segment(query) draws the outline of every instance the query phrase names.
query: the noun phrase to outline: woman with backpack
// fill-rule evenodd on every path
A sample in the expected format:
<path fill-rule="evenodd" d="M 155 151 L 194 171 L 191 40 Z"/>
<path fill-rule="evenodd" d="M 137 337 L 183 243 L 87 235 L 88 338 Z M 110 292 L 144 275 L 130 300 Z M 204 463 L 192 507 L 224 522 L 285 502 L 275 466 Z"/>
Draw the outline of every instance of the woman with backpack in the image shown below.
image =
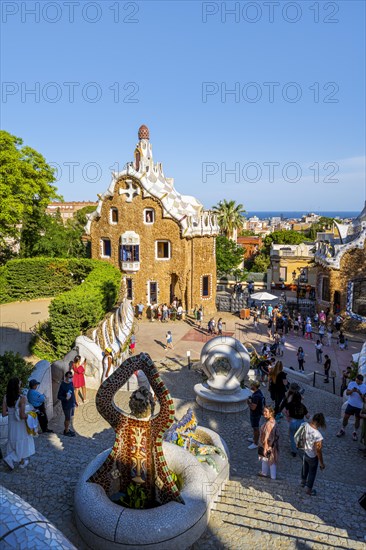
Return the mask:
<path fill-rule="evenodd" d="M 275 410 L 271 407 L 265 406 L 263 409 L 263 416 L 266 421 L 261 427 L 260 431 L 258 451 L 258 456 L 262 466 L 261 470 L 258 474 L 259 477 L 270 478 L 274 481 L 276 478 L 279 448 L 278 440 L 279 442 L 279 431 L 275 419 Z"/>
<path fill-rule="evenodd" d="M 300 372 L 304 372 L 305 355 L 304 352 L 303 348 L 301 346 L 298 348 L 297 355 L 298 363 Z"/>
<path fill-rule="evenodd" d="M 291 449 L 291 455 L 296 458 L 297 454 L 297 449 L 294 437 L 295 434 L 299 428 L 305 421 L 305 417 L 309 417 L 308 410 L 302 402 L 302 398 L 299 391 L 295 391 L 292 395 L 291 400 L 287 403 L 286 407 L 290 420 L 289 429 L 289 433 Z"/>
<path fill-rule="evenodd" d="M 326 424 L 324 416 L 322 413 L 317 413 L 312 418 L 311 423 L 303 423 L 304 428 L 299 427 L 303 431 L 301 446 L 304 451 L 303 462 L 301 476 L 301 486 L 306 488 L 306 494 L 310 496 L 316 495 L 316 492 L 313 488 L 317 472 L 318 466 L 324 471 L 325 466 L 322 453 L 322 445 L 323 437 L 318 428 L 326 428 Z"/>

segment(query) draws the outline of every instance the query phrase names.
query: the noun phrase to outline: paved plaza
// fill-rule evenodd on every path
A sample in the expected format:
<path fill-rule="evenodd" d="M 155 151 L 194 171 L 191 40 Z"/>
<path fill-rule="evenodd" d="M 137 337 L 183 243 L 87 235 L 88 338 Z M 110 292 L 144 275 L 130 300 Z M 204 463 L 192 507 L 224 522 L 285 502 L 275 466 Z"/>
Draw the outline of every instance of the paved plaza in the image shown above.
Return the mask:
<path fill-rule="evenodd" d="M 230 478 L 211 516 L 209 527 L 192 549 L 307 549 L 334 548 L 363 549 L 366 532 L 366 513 L 357 502 L 366 487 L 366 462 L 358 451 L 359 443 L 351 441 L 351 428 L 343 439 L 334 437 L 339 427 L 342 401 L 339 395 L 340 372 L 349 364 L 352 354 L 360 350 L 361 342 L 351 341 L 348 351 L 339 351 L 334 340 L 329 353 L 336 376 L 337 395 L 333 395 L 331 384 L 325 385 L 319 376 L 316 389 L 307 382 L 302 383 L 305 390 L 304 401 L 310 413 L 324 412 L 327 422 L 324 438 L 324 460 L 327 468 L 318 474 L 315 484 L 319 494 L 315 497 L 306 496 L 299 485 L 302 460 L 291 456 L 287 433 L 287 421 L 281 420 L 280 460 L 277 481 L 261 479 L 256 476 L 259 469 L 256 451 L 248 450 L 246 438 L 251 435 L 248 411 L 234 414 L 222 414 L 201 409 L 196 405 L 193 386 L 203 380 L 196 361 L 208 337 L 205 331 L 195 329 L 193 325 L 183 321 L 164 324 L 144 320 L 136 324 L 136 353 L 147 351 L 158 365 L 162 377 L 174 400 L 177 417 L 183 416 L 189 406 L 193 408 L 201 424 L 218 432 L 226 441 L 229 447 L 231 471 Z M 74 426 L 78 437 L 70 438 L 62 436 L 63 418 L 58 404 L 55 409 L 55 416 L 50 425 L 56 433 L 40 435 L 36 440 L 37 451 L 27 470 L 8 471 L 4 465 L 0 466 L 1 482 L 36 508 L 52 522 L 81 550 L 88 550 L 76 531 L 73 514 L 73 493 L 79 475 L 88 462 L 97 454 L 113 444 L 114 432 L 98 414 L 95 407 L 95 392 L 88 390 L 88 403 L 77 408 Z M 225 322 L 224 330 L 244 342 L 252 342 L 258 349 L 268 338 L 264 320 L 255 331 L 251 321 L 244 322 L 230 314 L 221 314 Z M 305 370 L 311 373 L 316 367 L 314 343 L 289 335 L 283 359 L 285 366 L 297 367 L 295 351 L 300 344 L 304 347 L 306 355 Z M 165 334 L 168 329 L 172 331 L 174 350 L 164 351 Z M 187 365 L 187 349 L 191 352 L 193 363 L 189 371 Z M 32 302 L 33 311 L 40 311 L 37 302 Z M 16 315 L 21 312 L 18 308 L 12 322 L 17 323 Z M 11 320 L 11 314 L 8 310 L 6 319 Z"/>

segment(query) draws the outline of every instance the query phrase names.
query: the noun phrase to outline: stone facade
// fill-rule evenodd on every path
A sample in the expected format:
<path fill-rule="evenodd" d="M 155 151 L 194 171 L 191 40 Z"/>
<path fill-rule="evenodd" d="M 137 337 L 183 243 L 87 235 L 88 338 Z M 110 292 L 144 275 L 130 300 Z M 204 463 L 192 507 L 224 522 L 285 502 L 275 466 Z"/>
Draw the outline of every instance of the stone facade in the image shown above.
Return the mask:
<path fill-rule="evenodd" d="M 366 279 L 366 239 L 363 248 L 357 248 L 348 250 L 342 257 L 340 261 L 340 269 L 335 269 L 322 265 L 318 265 L 317 270 L 317 290 L 318 304 L 321 309 L 325 309 L 329 306 L 332 313 L 345 313 L 347 309 L 348 284 L 363 278 Z M 323 281 L 328 278 L 327 282 Z M 366 318 L 366 311 L 364 315 Z"/>
<path fill-rule="evenodd" d="M 154 164 L 148 129 L 142 126 L 139 131 L 139 141 L 136 147 L 134 163 L 129 163 L 124 171 L 114 175 L 109 188 L 101 197 L 95 212 L 90 215 L 86 230 L 91 242 L 91 257 L 109 261 L 124 273 L 128 297 L 136 304 L 141 302 L 145 305 L 171 303 L 174 297 L 182 301 L 183 309 L 190 312 L 196 305 L 203 305 L 205 313 L 209 314 L 215 312 L 216 290 L 216 271 L 215 238 L 219 231 L 216 216 L 211 212 L 204 211 L 202 205 L 193 197 L 181 195 L 175 190 L 172 179 L 164 176 L 161 163 Z"/>
<path fill-rule="evenodd" d="M 331 313 L 348 314 L 350 318 L 358 322 L 366 323 L 366 204 L 360 215 L 350 224 L 343 226 L 336 224 L 332 233 L 318 235 L 317 244 L 317 250 L 315 256 L 315 260 L 317 264 L 317 283 L 316 292 L 319 308 L 323 309 L 330 308 Z"/>

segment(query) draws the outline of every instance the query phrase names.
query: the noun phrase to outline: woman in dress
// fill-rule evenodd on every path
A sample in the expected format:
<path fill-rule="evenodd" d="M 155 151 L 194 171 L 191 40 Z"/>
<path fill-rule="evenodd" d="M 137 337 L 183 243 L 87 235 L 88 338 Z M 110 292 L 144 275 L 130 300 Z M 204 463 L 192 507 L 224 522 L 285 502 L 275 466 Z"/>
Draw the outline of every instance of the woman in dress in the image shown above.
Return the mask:
<path fill-rule="evenodd" d="M 87 403 L 86 394 L 85 371 L 86 367 L 86 358 L 83 364 L 81 364 L 81 355 L 76 355 L 73 361 L 72 368 L 73 374 L 74 372 L 73 382 L 75 393 L 76 404 L 78 405 L 79 390 L 81 390 L 82 400 L 83 403 Z"/>
<path fill-rule="evenodd" d="M 26 421 L 27 415 L 25 411 L 26 403 L 26 397 L 21 395 L 21 381 L 17 378 L 11 378 L 8 383 L 6 394 L 4 397 L 2 409 L 2 417 L 8 416 L 8 434 L 7 453 L 4 460 L 12 471 L 14 468 L 14 463 L 19 463 L 19 468 L 25 468 L 29 463 L 29 457 L 35 453 L 35 448 L 33 436 L 27 433 Z"/>
<path fill-rule="evenodd" d="M 262 466 L 261 471 L 257 474 L 261 477 L 276 479 L 277 468 L 279 448 L 279 436 L 278 427 L 275 420 L 275 412 L 273 408 L 265 406 L 263 410 L 263 416 L 266 421 L 261 427 L 260 431 L 258 451 L 259 459 Z"/>

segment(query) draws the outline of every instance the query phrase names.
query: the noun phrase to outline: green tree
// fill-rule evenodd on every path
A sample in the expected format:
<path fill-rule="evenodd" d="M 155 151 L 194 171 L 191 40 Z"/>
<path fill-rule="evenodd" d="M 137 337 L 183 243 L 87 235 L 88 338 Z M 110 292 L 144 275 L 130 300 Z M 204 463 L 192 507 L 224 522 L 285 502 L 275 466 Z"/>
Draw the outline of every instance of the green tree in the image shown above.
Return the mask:
<path fill-rule="evenodd" d="M 232 273 L 238 266 L 243 260 L 244 253 L 244 249 L 231 240 L 224 236 L 218 236 L 216 239 L 216 258 L 217 272 L 219 276 Z"/>
<path fill-rule="evenodd" d="M 315 241 L 318 232 L 323 232 L 331 229 L 335 220 L 340 221 L 335 219 L 336 218 L 322 216 L 319 219 L 316 223 L 312 224 L 312 226 L 306 231 L 306 235 L 311 241 Z"/>
<path fill-rule="evenodd" d="M 42 155 L 28 146 L 23 146 L 23 140 L 5 131 L 0 131 L 0 201 L 1 205 L 0 214 L 0 248 L 8 248 L 7 239 L 19 239 L 20 229 L 26 215 L 31 215 L 35 202 L 41 207 L 46 207 L 50 200 L 58 198 L 56 187 L 51 184 L 55 181 L 54 169 L 49 166 Z"/>
<path fill-rule="evenodd" d="M 263 247 L 262 251 L 269 256 L 271 244 L 299 244 L 310 240 L 303 234 L 293 230 L 279 230 L 273 232 L 265 237 L 263 243 Z"/>
<path fill-rule="evenodd" d="M 250 270 L 251 272 L 260 273 L 266 272 L 269 267 L 270 263 L 270 256 L 264 253 L 260 253 L 255 256 L 255 257 Z"/>
<path fill-rule="evenodd" d="M 18 377 L 24 386 L 26 385 L 28 378 L 34 368 L 33 364 L 24 360 L 19 353 L 15 353 L 11 351 L 7 351 L 2 355 L 0 355 L 0 398 L 3 399 L 3 397 L 6 393 L 7 383 L 11 378 Z"/>
<path fill-rule="evenodd" d="M 243 225 L 243 219 L 242 215 L 244 214 L 245 210 L 242 204 L 238 204 L 233 200 L 227 202 L 225 198 L 223 201 L 219 201 L 217 205 L 212 207 L 213 211 L 218 215 L 218 223 L 220 227 L 222 234 L 229 238 L 233 236 L 234 230 L 236 229 L 240 231 Z"/>
<path fill-rule="evenodd" d="M 244 236 L 242 237 L 249 236 L 256 236 L 256 233 L 254 231 L 246 229 L 244 229 L 240 231 L 240 236 Z"/>
<path fill-rule="evenodd" d="M 22 229 L 20 247 L 21 257 L 32 257 L 39 256 L 65 258 L 76 257 L 85 257 L 89 256 L 87 247 L 82 241 L 86 219 L 86 214 L 94 210 L 94 207 L 86 207 L 79 212 L 64 224 L 59 209 L 54 216 L 50 216 L 44 211 L 43 207 L 35 206 L 31 215 L 27 215 Z"/>

